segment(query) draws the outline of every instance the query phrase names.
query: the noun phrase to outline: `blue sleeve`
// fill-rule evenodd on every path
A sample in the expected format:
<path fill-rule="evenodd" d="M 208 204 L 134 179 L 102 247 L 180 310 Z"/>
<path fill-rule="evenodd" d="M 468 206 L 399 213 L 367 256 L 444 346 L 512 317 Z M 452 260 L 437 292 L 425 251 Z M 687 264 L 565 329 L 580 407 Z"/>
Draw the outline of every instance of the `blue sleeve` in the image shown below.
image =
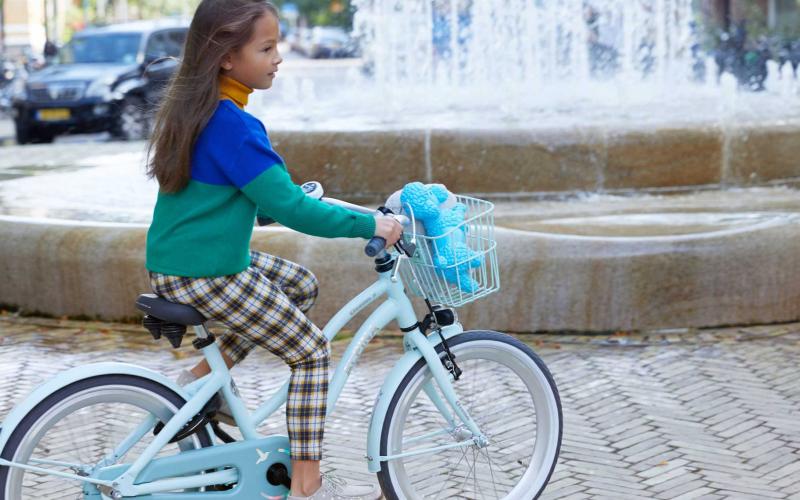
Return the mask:
<path fill-rule="evenodd" d="M 236 161 L 224 164 L 225 174 L 232 183 L 240 189 L 260 175 L 271 168 L 284 165 L 284 160 L 272 149 L 266 134 L 249 131 L 239 144 Z"/>

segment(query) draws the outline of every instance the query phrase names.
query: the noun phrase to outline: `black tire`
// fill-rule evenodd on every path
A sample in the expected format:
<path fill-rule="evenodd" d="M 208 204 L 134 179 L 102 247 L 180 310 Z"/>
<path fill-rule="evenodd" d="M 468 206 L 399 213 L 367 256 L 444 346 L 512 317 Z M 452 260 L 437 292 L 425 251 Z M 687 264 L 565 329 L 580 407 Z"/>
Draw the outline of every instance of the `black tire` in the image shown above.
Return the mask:
<path fill-rule="evenodd" d="M 17 144 L 22 145 L 28 144 L 32 142 L 31 132 L 28 124 L 20 120 L 15 120 L 15 128 L 16 140 Z"/>
<path fill-rule="evenodd" d="M 11 435 L 0 455 L 4 459 L 12 461 L 17 452 L 20 445 L 26 435 L 37 422 L 52 408 L 58 405 L 62 401 L 81 392 L 104 386 L 128 386 L 146 390 L 166 400 L 178 409 L 186 403 L 184 398 L 167 387 L 152 380 L 131 375 L 112 374 L 98 376 L 78 381 L 63 388 L 51 394 L 31 410 L 18 424 Z M 13 498 L 5 498 L 9 477 L 9 467 L 0 467 L 0 498 L 8 500 L 20 500 Z M 211 446 L 213 441 L 205 428 L 195 434 L 201 448 Z M 193 438 L 189 437 L 185 441 Z"/>
<path fill-rule="evenodd" d="M 52 143 L 54 139 L 54 134 L 37 130 L 28 123 L 21 120 L 15 120 L 16 142 L 20 145 L 39 143 Z"/>
<path fill-rule="evenodd" d="M 517 339 L 506 334 L 490 331 L 469 331 L 455 337 L 447 342 L 451 349 L 470 342 L 486 340 L 504 343 L 514 347 L 525 353 L 536 365 L 546 379 L 557 405 L 558 423 L 558 430 L 557 443 L 554 455 L 541 488 L 531 494 L 530 498 L 538 498 L 547 486 L 557 463 L 561 445 L 563 429 L 563 416 L 559 393 L 554 380 L 545 364 L 531 348 Z M 420 359 L 409 371 L 399 385 L 393 396 L 381 429 L 380 450 L 381 456 L 387 456 L 389 447 L 389 437 L 392 421 L 397 405 L 408 386 L 418 373 L 427 366 L 424 359 Z M 385 497 L 390 500 L 401 498 L 393 486 L 388 465 L 388 462 L 382 462 L 377 477 Z M 435 350 L 440 354 L 444 352 L 443 346 L 438 345 Z"/>
<path fill-rule="evenodd" d="M 112 135 L 118 139 L 127 141 L 142 140 L 149 138 L 151 128 L 151 113 L 146 104 L 145 100 L 137 96 L 128 96 L 119 106 L 116 121 L 111 131 Z"/>

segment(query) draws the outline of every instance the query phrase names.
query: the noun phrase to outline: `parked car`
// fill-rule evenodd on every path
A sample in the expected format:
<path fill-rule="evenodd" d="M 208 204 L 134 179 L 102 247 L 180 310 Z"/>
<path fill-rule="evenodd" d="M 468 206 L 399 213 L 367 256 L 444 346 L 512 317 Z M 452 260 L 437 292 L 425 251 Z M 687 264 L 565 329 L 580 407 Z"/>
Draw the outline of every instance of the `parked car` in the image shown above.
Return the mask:
<path fill-rule="evenodd" d="M 141 21 L 87 29 L 78 33 L 60 51 L 53 64 L 29 75 L 26 82 L 12 97 L 17 143 L 51 142 L 56 135 L 64 133 L 82 133 L 108 131 L 115 137 L 127 140 L 146 138 L 150 131 L 153 112 L 167 83 L 177 67 L 188 29 L 187 20 L 165 19 L 153 21 Z"/>
<path fill-rule="evenodd" d="M 290 40 L 293 49 L 311 58 L 327 58 L 354 57 L 358 55 L 357 44 L 343 28 L 327 26 L 320 26 L 302 31 L 294 40 Z"/>
<path fill-rule="evenodd" d="M 11 103 L 10 97 L 12 89 L 19 79 L 21 73 L 15 65 L 9 61 L 4 60 L 0 57 L 0 116 L 5 116 L 10 111 Z"/>

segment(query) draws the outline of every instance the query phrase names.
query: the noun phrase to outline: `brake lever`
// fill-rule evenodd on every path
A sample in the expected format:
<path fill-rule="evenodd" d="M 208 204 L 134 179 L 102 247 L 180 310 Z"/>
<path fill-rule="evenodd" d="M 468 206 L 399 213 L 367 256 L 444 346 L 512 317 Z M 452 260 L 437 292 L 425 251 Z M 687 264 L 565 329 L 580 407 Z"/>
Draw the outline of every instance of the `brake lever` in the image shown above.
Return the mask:
<path fill-rule="evenodd" d="M 416 251 L 416 245 L 410 242 L 406 243 L 401 239 L 395 244 L 395 248 L 402 254 L 406 255 L 407 257 L 412 258 Z"/>

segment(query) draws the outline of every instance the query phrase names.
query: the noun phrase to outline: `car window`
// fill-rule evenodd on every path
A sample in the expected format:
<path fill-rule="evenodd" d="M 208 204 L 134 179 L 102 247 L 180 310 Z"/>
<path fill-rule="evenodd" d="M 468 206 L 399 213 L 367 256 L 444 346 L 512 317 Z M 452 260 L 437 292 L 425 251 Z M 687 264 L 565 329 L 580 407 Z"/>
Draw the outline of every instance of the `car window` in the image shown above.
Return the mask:
<path fill-rule="evenodd" d="M 60 54 L 60 63 L 115 63 L 132 64 L 137 61 L 141 39 L 141 34 L 135 33 L 114 33 L 83 36 L 73 38 L 62 50 Z"/>
<path fill-rule="evenodd" d="M 148 39 L 145 51 L 146 58 L 159 58 L 172 55 L 169 51 L 169 41 L 166 32 L 156 32 L 151 34 Z"/>
<path fill-rule="evenodd" d="M 182 53 L 187 33 L 186 30 L 175 30 L 167 32 L 167 36 L 170 55 L 175 57 L 179 57 Z"/>

